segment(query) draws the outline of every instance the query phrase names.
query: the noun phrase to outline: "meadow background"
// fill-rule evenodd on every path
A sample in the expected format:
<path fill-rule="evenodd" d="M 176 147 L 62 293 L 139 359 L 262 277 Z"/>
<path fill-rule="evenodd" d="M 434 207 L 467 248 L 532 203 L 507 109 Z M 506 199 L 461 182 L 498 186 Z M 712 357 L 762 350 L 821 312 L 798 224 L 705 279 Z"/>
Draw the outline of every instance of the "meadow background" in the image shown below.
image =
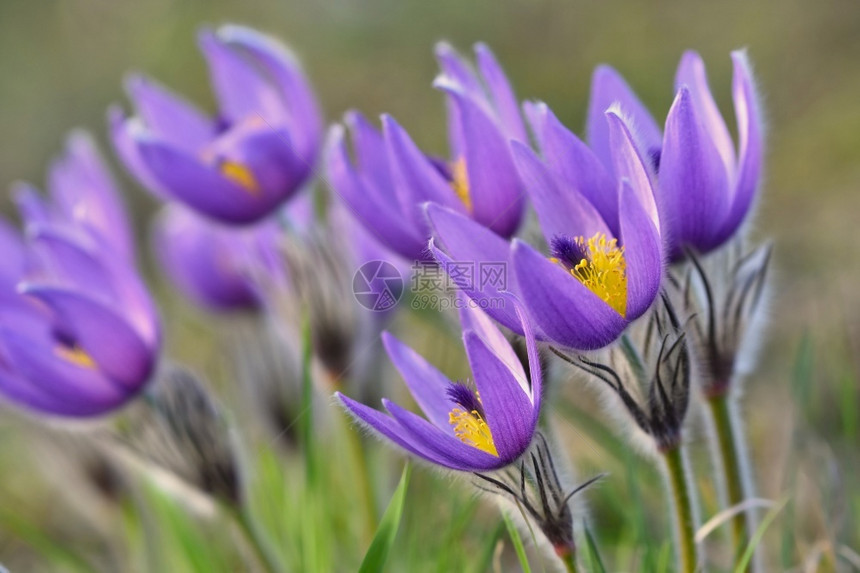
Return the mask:
<path fill-rule="evenodd" d="M 673 72 L 683 49 L 697 49 L 707 62 L 711 88 L 723 112 L 731 118 L 731 49 L 748 47 L 768 119 L 767 173 L 753 236 L 775 241 L 771 334 L 755 376 L 748 383 L 744 406 L 759 490 L 765 498 L 790 501 L 764 539 L 774 570 L 858 570 L 860 539 L 860 232 L 860 3 L 852 0 L 817 2 L 798 0 L 687 2 L 524 0 L 511 1 L 397 0 L 217 1 L 5 0 L 0 3 L 0 123 L 4 141 L 0 153 L 0 188 L 22 178 L 42 185 L 45 167 L 71 128 L 87 127 L 106 145 L 106 106 L 125 101 L 120 81 L 128 70 L 142 71 L 211 109 L 213 105 L 205 67 L 195 47 L 195 32 L 201 24 L 244 23 L 281 37 L 300 55 L 330 122 L 354 107 L 371 117 L 389 111 L 404 125 L 424 149 L 445 151 L 444 105 L 441 95 L 429 86 L 437 71 L 432 51 L 436 40 L 447 39 L 465 53 L 476 40 L 491 45 L 520 97 L 546 100 L 564 123 L 582 133 L 592 68 L 608 62 L 621 72 L 659 119 L 671 104 Z M 147 552 L 131 509 L 109 510 L 97 519 L 115 526 L 85 524 L 59 481 L 45 474 L 43 438 L 17 415 L 3 410 L 0 417 L 0 559 L 11 571 L 88 570 L 65 550 L 112 570 L 116 553 Z M 581 478 L 606 470 L 612 474 L 589 495 L 592 521 L 603 552 L 616 570 L 633 570 L 633 563 L 657 563 L 669 540 L 659 493 L 625 445 L 573 411 L 557 417 Z M 400 535 L 392 553 L 390 570 L 457 570 L 505 538 L 495 508 L 422 468 L 415 470 Z M 353 570 L 366 546 L 348 494 L 331 507 L 308 509 L 299 470 L 278 467 L 264 447 L 254 474 L 279 492 L 284 514 L 266 517 L 279 540 L 317 530 L 319 535 L 294 547 L 282 542 L 282 552 L 306 568 L 313 553 L 321 570 Z M 139 232 L 144 263 L 162 304 L 169 354 L 211 377 L 221 389 L 230 384 L 223 365 L 213 357 L 222 323 L 190 308 L 168 290 L 147 256 L 146 223 L 158 205 L 112 162 Z M 452 372 L 463 371 L 454 331 L 425 318 L 405 317 L 394 327 Z M 167 521 L 189 529 L 189 544 L 237 559 L 225 529 L 203 524 L 159 498 L 151 504 Z M 378 507 L 384 508 L 398 477 L 403 458 L 370 445 Z M 342 457 L 335 446 L 319 449 L 320 462 L 335 491 Z M 235 570 L 218 559 L 191 563 L 188 570 Z M 578 404 L 582 389 L 572 381 L 564 404 Z M 0 211 L 12 213 L 11 200 L 3 193 Z M 120 550 L 104 539 L 108 531 L 118 537 Z M 441 332 L 447 335 L 446 344 L 427 344 Z M 704 490 L 706 516 L 715 496 Z M 706 458 L 696 461 L 700 473 L 709 471 Z M 441 547 L 450 561 L 438 563 Z"/>

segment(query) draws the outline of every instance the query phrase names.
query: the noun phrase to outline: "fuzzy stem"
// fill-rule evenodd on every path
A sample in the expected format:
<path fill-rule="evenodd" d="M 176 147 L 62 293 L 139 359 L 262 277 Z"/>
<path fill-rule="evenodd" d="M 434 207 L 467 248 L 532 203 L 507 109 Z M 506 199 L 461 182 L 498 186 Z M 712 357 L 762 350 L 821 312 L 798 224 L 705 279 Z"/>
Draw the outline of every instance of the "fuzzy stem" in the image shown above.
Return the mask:
<path fill-rule="evenodd" d="M 565 567 L 565 570 L 569 573 L 578 573 L 578 567 L 577 569 L 575 554 L 572 552 L 568 552 L 560 555 L 561 560 Z"/>
<path fill-rule="evenodd" d="M 261 565 L 267 573 L 281 573 L 283 569 L 282 565 L 269 539 L 265 534 L 256 521 L 251 515 L 247 508 L 242 507 L 234 510 L 233 514 L 237 524 L 242 532 Z"/>
<path fill-rule="evenodd" d="M 744 482 L 741 468 L 743 451 L 738 441 L 742 438 L 737 431 L 735 411 L 732 407 L 727 394 L 721 394 L 708 397 L 707 402 L 715 433 L 716 446 L 715 453 L 719 458 L 718 463 L 722 467 L 728 506 L 733 507 L 742 503 L 745 499 Z M 732 532 L 736 557 L 742 554 L 749 541 L 750 525 L 748 521 L 750 517 L 748 511 L 737 513 L 732 519 Z"/>
<path fill-rule="evenodd" d="M 695 573 L 697 566 L 697 549 L 695 539 L 695 522 L 691 494 L 684 465 L 684 454 L 681 446 L 677 445 L 662 452 L 667 472 L 668 483 L 671 496 L 671 504 L 675 514 L 676 541 L 679 560 L 679 573 Z"/>

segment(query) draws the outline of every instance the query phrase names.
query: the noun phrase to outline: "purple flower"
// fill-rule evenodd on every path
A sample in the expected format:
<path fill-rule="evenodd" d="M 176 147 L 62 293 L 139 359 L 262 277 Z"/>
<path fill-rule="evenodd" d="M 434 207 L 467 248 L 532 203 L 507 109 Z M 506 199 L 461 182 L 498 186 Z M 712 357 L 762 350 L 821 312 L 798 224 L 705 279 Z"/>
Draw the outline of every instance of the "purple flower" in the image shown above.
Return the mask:
<path fill-rule="evenodd" d="M 746 52 L 732 52 L 734 66 L 733 95 L 739 141 L 737 149 L 709 89 L 704 64 L 697 52 L 686 52 L 682 58 L 675 79 L 677 94 L 668 115 L 663 134 L 651 115 L 616 71 L 607 66 L 600 66 L 594 74 L 587 128 L 590 145 L 605 167 L 619 176 L 611 157 L 611 133 L 602 115 L 610 106 L 617 105 L 636 127 L 637 143 L 649 158 L 651 168 L 656 174 L 658 200 L 670 259 L 676 261 L 684 258 L 683 247 L 691 247 L 702 253 L 714 250 L 734 235 L 751 209 L 760 178 L 763 158 L 763 125 Z M 581 170 L 580 177 L 595 177 L 592 164 L 584 164 Z"/>
<path fill-rule="evenodd" d="M 349 112 L 344 120 L 350 132 L 355 155 L 354 163 L 349 156 L 344 128 L 338 125 L 332 129 L 327 153 L 327 171 L 330 182 L 360 222 L 392 250 L 411 260 L 428 258 L 426 245 L 431 232 L 420 206 L 429 200 L 447 206 L 508 238 L 518 229 L 524 209 L 523 188 L 516 171 L 508 142 L 510 138 L 525 139 L 525 132 L 514 95 L 499 65 L 485 46 L 476 46 L 480 77 L 446 45 L 438 47 L 439 60 L 444 73 L 434 84 L 447 94 L 449 105 L 449 130 L 451 158 L 447 161 L 430 158 L 419 149 L 404 129 L 391 116 L 383 115 L 381 133 L 357 112 Z"/>
<path fill-rule="evenodd" d="M 451 469 L 470 472 L 492 471 L 513 463 L 526 451 L 534 436 L 541 404 L 541 370 L 534 336 L 523 315 L 520 330 L 525 333 L 529 359 L 529 376 L 525 371 L 515 352 L 503 335 L 482 312 L 467 304 L 461 312 L 464 344 L 474 379 L 474 385 L 452 382 L 413 350 L 389 334 L 383 333 L 383 341 L 390 358 L 402 376 L 414 398 L 427 417 L 421 417 L 383 398 L 386 414 L 354 401 L 339 393 L 335 395 L 357 422 L 408 452 L 432 463 Z"/>
<path fill-rule="evenodd" d="M 268 220 L 249 228 L 238 229 L 224 226 L 204 218 L 178 204 L 168 204 L 155 222 L 153 230 L 154 249 L 163 269 L 176 287 L 191 301 L 211 311 L 258 310 L 262 304 L 262 295 L 249 267 L 264 243 L 276 240 L 279 235 L 278 223 L 273 220 Z"/>
<path fill-rule="evenodd" d="M 128 120 L 118 107 L 110 111 L 111 130 L 116 149 L 130 171 L 149 189 L 162 197 L 176 199 L 206 216 L 230 224 L 249 224 L 264 218 L 294 194 L 311 174 L 318 152 L 322 127 L 320 114 L 313 93 L 299 65 L 285 46 L 273 39 L 249 28 L 227 25 L 214 32 L 205 29 L 200 35 L 200 47 L 208 62 L 219 106 L 219 116 L 211 118 L 156 83 L 141 76 L 130 77 L 126 87 L 139 115 Z"/>
<path fill-rule="evenodd" d="M 600 348 L 617 338 L 629 322 L 644 314 L 658 293 L 662 272 L 662 245 L 659 220 L 647 163 L 640 154 L 626 123 L 613 110 L 605 115 L 612 137 L 612 159 L 619 176 L 617 181 L 608 175 L 587 147 L 561 125 L 545 104 L 527 106 L 528 115 L 538 139 L 544 142 L 544 162 L 524 144 L 512 142 L 515 160 L 538 216 L 549 250 L 547 257 L 520 240 L 509 242 L 451 210 L 431 203 L 426 210 L 436 234 L 431 249 L 435 257 L 464 292 L 479 303 L 493 318 L 514 331 L 520 332 L 519 322 L 509 305 L 499 304 L 504 291 L 511 291 L 522 301 L 538 332 L 538 337 L 567 347 L 584 350 Z M 491 282 L 479 274 L 477 279 L 463 280 L 457 270 L 464 265 L 474 265 L 477 269 L 502 266 L 503 274 Z M 584 174 L 576 170 L 591 167 Z"/>
<path fill-rule="evenodd" d="M 97 416 L 115 409 L 136 395 L 149 379 L 156 363 L 160 338 L 155 308 L 131 261 L 129 230 L 108 175 L 99 163 L 94 148 L 81 136 L 73 137 L 69 152 L 50 172 L 51 201 L 42 200 L 31 187 L 23 187 L 18 197 L 26 227 L 26 242 L 6 224 L 0 225 L 0 246 L 4 254 L 0 269 L 0 390 L 9 401 L 36 411 L 71 417 Z"/>
<path fill-rule="evenodd" d="M 131 263 L 134 259 L 134 247 L 132 234 L 123 205 L 116 191 L 116 185 L 90 135 L 82 131 L 75 131 L 68 138 L 65 153 L 51 164 L 48 177 L 49 198 L 45 199 L 31 184 L 17 183 L 13 190 L 19 208 L 29 223 L 64 225 L 72 227 L 86 226 L 93 235 L 109 244 L 111 248 Z"/>

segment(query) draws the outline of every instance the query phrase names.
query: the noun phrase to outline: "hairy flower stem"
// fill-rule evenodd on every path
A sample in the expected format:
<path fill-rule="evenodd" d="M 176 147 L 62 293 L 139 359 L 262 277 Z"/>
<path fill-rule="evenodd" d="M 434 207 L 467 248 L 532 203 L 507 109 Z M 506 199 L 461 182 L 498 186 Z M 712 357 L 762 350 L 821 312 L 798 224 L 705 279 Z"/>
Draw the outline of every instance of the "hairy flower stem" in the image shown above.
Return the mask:
<path fill-rule="evenodd" d="M 561 560 L 565 567 L 565 570 L 569 573 L 578 573 L 578 568 L 576 562 L 575 554 L 571 552 L 559 556 Z"/>
<path fill-rule="evenodd" d="M 722 469 L 728 507 L 734 507 L 742 503 L 745 498 L 744 483 L 742 471 L 742 465 L 745 461 L 741 459 L 744 451 L 740 446 L 739 441 L 743 437 L 737 432 L 736 423 L 736 414 L 726 393 L 708 397 L 707 402 L 710 415 L 713 423 L 715 444 L 715 454 Z M 743 511 L 735 515 L 732 519 L 732 533 L 736 557 L 741 555 L 749 542 L 750 527 L 749 518 L 749 512 Z M 746 569 L 751 571 L 751 566 Z"/>
<path fill-rule="evenodd" d="M 282 573 L 284 570 L 271 542 L 246 507 L 240 507 L 233 510 L 233 515 L 236 522 L 261 565 L 267 573 Z"/>
<path fill-rule="evenodd" d="M 695 537 L 695 520 L 690 489 L 688 483 L 683 450 L 680 444 L 662 451 L 666 469 L 671 498 L 671 504 L 675 514 L 676 542 L 679 560 L 678 572 L 683 573 L 692 573 L 696 571 L 698 558 Z"/>

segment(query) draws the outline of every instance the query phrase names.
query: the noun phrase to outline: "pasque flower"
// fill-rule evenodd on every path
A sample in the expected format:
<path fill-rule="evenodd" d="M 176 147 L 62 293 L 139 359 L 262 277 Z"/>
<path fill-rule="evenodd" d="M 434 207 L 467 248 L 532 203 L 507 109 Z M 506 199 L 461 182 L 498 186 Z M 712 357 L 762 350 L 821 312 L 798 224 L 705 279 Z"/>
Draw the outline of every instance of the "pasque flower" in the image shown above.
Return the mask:
<path fill-rule="evenodd" d="M 611 134 L 602 115 L 611 105 L 618 105 L 636 127 L 637 142 L 649 159 L 650 168 L 656 175 L 658 197 L 670 260 L 675 261 L 684 258 L 684 248 L 689 247 L 704 253 L 719 247 L 736 232 L 745 219 L 753 204 L 761 173 L 764 148 L 762 119 L 748 60 L 744 51 L 732 52 L 734 71 L 732 91 L 738 132 L 737 149 L 709 89 L 704 63 L 696 52 L 688 52 L 683 55 L 675 79 L 677 94 L 667 117 L 663 134 L 651 115 L 617 72 L 607 66 L 600 66 L 594 74 L 587 128 L 589 143 L 605 169 L 620 176 L 613 164 Z M 590 162 L 582 166 L 580 177 L 602 178 L 601 170 Z"/>
<path fill-rule="evenodd" d="M 449 104 L 449 131 L 451 158 L 445 161 L 430 157 L 421 151 L 402 127 L 390 116 L 383 116 L 381 133 L 357 112 L 347 113 L 345 122 L 350 132 L 355 155 L 355 163 L 349 156 L 344 127 L 333 127 L 328 148 L 327 169 L 330 182 L 357 218 L 389 248 L 411 260 L 429 258 L 426 247 L 430 232 L 421 205 L 429 200 L 444 205 L 506 237 L 510 236 L 518 229 L 524 209 L 523 189 L 512 159 L 508 138 L 525 139 L 525 132 L 514 95 L 503 72 L 489 50 L 481 44 L 476 47 L 479 76 L 447 45 L 440 45 L 437 51 L 443 72 L 434 85 L 446 93 Z"/>
<path fill-rule="evenodd" d="M 384 333 L 383 341 L 390 358 L 402 376 L 414 398 L 425 414 L 426 419 L 384 399 L 383 403 L 388 415 L 336 393 L 337 397 L 357 422 L 408 452 L 434 464 L 459 471 L 474 472 L 492 471 L 512 464 L 528 449 L 535 433 L 541 402 L 541 369 L 534 336 L 524 314 L 518 311 L 528 350 L 529 375 L 524 369 L 516 354 L 501 332 L 484 313 L 466 304 L 461 313 L 464 343 L 474 379 L 474 385 L 451 381 L 414 351 L 388 333 Z"/>
<path fill-rule="evenodd" d="M 0 266 L 0 306 L 0 391 L 6 398 L 29 409 L 64 416 L 94 416 L 110 412 L 136 395 L 149 379 L 157 358 L 160 335 L 154 306 L 131 261 L 128 225 L 110 179 L 90 141 L 78 134 L 71 139 L 68 153 L 52 167 L 50 181 L 50 200 L 41 199 L 30 186 L 21 186 L 18 197 L 26 227 L 26 241 L 7 226 L 0 235 L 4 256 Z"/>
<path fill-rule="evenodd" d="M 226 24 L 215 31 L 203 30 L 200 35 L 200 47 L 208 62 L 219 106 L 218 116 L 210 117 L 154 82 L 141 76 L 129 77 L 127 88 L 139 116 L 128 120 L 118 107 L 110 111 L 112 137 L 117 150 L 131 172 L 149 189 L 161 196 L 182 202 L 206 216 L 231 224 L 248 224 L 264 218 L 295 193 L 310 175 L 317 157 L 322 127 L 320 114 L 313 93 L 300 67 L 286 47 L 273 39 L 249 28 Z"/>
<path fill-rule="evenodd" d="M 642 157 L 627 124 L 617 110 L 610 110 L 604 118 L 612 135 L 612 159 L 619 176 L 617 182 L 609 178 L 599 189 L 565 174 L 588 165 L 590 150 L 560 124 L 546 105 L 538 104 L 527 107 L 530 121 L 539 138 L 551 140 L 557 145 L 546 153 L 543 162 L 530 148 L 516 141 L 511 144 L 516 164 L 535 208 L 549 249 L 548 257 L 516 238 L 511 244 L 489 230 L 446 207 L 430 204 L 425 208 L 436 233 L 430 250 L 458 285 L 504 326 L 520 333 L 519 323 L 509 306 L 492 303 L 505 290 L 511 291 L 522 301 L 538 332 L 538 337 L 574 349 L 595 349 L 606 345 L 619 336 L 628 323 L 647 311 L 659 289 L 662 272 L 662 245 L 658 213 L 646 158 Z M 502 265 L 504 275 L 497 281 L 476 280 L 459 272 L 463 265 L 487 266 Z"/>
<path fill-rule="evenodd" d="M 174 203 L 166 206 L 156 221 L 153 230 L 154 249 L 163 269 L 173 283 L 188 299 L 209 310 L 216 312 L 239 310 L 258 310 L 263 303 L 261 289 L 254 277 L 257 270 L 251 268 L 269 243 L 276 243 L 280 234 L 279 223 L 274 220 L 265 220 L 249 228 L 228 227 L 202 217 L 184 206 Z"/>

